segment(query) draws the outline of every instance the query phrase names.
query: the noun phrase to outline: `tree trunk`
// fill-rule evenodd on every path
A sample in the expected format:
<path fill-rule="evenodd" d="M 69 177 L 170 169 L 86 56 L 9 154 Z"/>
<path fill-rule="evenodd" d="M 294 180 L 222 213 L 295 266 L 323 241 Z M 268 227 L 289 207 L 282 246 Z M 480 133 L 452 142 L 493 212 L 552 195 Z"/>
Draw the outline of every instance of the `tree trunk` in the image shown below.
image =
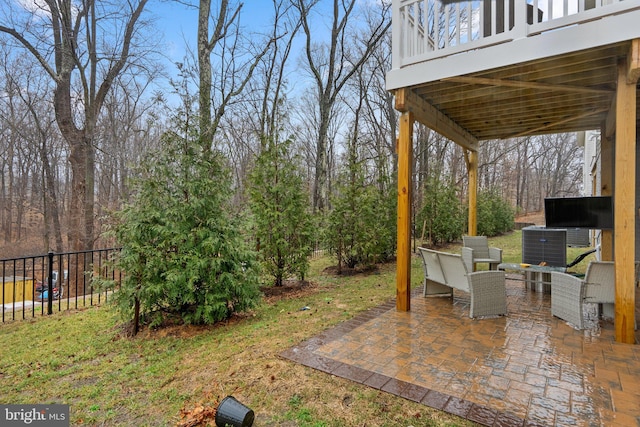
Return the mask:
<path fill-rule="evenodd" d="M 332 111 L 344 86 L 369 58 L 390 26 L 388 5 L 381 7 L 379 16 L 372 20 L 361 39 L 350 37 L 349 24 L 357 19 L 353 13 L 357 0 L 333 0 L 332 17 L 330 40 L 321 53 L 313 39 L 311 28 L 309 24 L 310 10 L 319 2 L 315 1 L 295 0 L 295 6 L 299 11 L 304 32 L 306 36 L 306 44 L 305 53 L 309 69 L 315 81 L 319 106 L 319 120 L 316 153 L 316 165 L 313 199 L 314 210 L 324 210 L 328 204 L 330 183 L 329 178 L 329 162 L 327 150 L 329 146 L 328 135 Z"/>
<path fill-rule="evenodd" d="M 323 211 L 328 205 L 328 169 L 327 146 L 328 130 L 330 119 L 330 115 L 327 107 L 322 108 L 323 101 L 321 99 L 321 117 L 318 138 L 316 142 L 316 161 L 315 182 L 313 200 L 314 210 Z"/>
<path fill-rule="evenodd" d="M 95 151 L 93 141 L 96 124 L 105 98 L 117 77 L 129 64 L 132 42 L 138 31 L 137 23 L 148 0 L 109 5 L 103 1 L 97 9 L 95 0 L 77 2 L 69 0 L 43 0 L 49 13 L 36 23 L 29 17 L 22 16 L 23 28 L 14 28 L 13 23 L 21 21 L 0 22 L 0 32 L 6 33 L 31 54 L 55 83 L 53 101 L 56 120 L 61 134 L 69 146 L 71 171 L 71 205 L 69 239 L 72 249 L 81 250 L 92 248 L 94 240 L 94 203 Z M 118 21 L 114 35 L 97 23 L 106 16 L 97 16 L 96 11 Z M 52 34 L 46 40 L 41 37 L 42 31 Z M 106 45 L 108 52 L 101 51 Z"/>
<path fill-rule="evenodd" d="M 200 138 L 202 147 L 206 149 L 210 149 L 213 140 L 214 132 L 211 119 L 211 95 L 212 79 L 211 60 L 210 56 L 212 50 L 215 45 L 210 44 L 209 39 L 209 21 L 211 4 L 211 0 L 200 0 L 199 9 L 197 37 L 197 50 L 199 70 L 199 102 L 200 110 L 199 114 Z M 218 23 L 216 29 L 213 40 L 220 37 L 222 30 L 222 24 L 226 18 L 228 2 L 228 0 L 221 0 Z"/>

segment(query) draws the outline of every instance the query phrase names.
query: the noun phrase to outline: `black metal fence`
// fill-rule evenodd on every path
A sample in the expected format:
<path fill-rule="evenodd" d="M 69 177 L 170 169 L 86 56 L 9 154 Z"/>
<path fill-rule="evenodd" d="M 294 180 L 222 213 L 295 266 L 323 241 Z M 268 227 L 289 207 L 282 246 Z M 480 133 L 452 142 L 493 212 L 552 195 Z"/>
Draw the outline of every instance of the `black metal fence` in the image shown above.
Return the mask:
<path fill-rule="evenodd" d="M 94 285 L 95 277 L 120 282 L 122 273 L 113 269 L 108 261 L 113 254 L 121 250 L 116 248 L 103 249 L 55 254 L 51 252 L 45 255 L 0 260 L 0 280 L 2 284 L 1 297 L 3 307 L 2 314 L 2 322 L 48 314 L 58 311 L 74 309 L 99 304 L 107 300 L 109 292 L 95 290 Z"/>

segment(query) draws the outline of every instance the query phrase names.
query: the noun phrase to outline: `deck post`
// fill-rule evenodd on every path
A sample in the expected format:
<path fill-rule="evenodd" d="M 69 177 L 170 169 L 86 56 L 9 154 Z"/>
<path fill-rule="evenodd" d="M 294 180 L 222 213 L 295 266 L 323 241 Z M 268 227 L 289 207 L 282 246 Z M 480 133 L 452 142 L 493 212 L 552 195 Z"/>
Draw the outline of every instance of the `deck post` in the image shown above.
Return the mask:
<path fill-rule="evenodd" d="M 600 195 L 605 196 L 613 196 L 614 150 L 613 136 L 607 136 L 605 131 L 601 131 L 601 169 Z M 602 230 L 601 235 L 601 259 L 607 261 L 613 261 L 613 230 Z"/>
<path fill-rule="evenodd" d="M 404 111 L 400 117 L 399 130 L 399 137 L 397 143 L 398 166 L 397 235 L 397 270 L 396 275 L 397 289 L 396 310 L 401 311 L 410 311 L 411 265 L 411 193 L 412 186 L 411 177 L 412 155 L 412 144 L 414 117 L 410 111 Z"/>
<path fill-rule="evenodd" d="M 635 344 L 634 324 L 635 308 L 635 221 L 636 131 L 636 80 L 630 83 L 627 78 L 629 74 L 628 60 L 621 60 L 618 66 L 618 75 L 616 99 L 615 163 L 614 232 L 615 284 L 615 338 L 617 342 Z"/>
<path fill-rule="evenodd" d="M 468 169 L 468 207 L 469 211 L 468 216 L 468 236 L 477 236 L 477 189 L 478 167 L 478 155 L 477 151 L 469 151 L 467 163 Z"/>

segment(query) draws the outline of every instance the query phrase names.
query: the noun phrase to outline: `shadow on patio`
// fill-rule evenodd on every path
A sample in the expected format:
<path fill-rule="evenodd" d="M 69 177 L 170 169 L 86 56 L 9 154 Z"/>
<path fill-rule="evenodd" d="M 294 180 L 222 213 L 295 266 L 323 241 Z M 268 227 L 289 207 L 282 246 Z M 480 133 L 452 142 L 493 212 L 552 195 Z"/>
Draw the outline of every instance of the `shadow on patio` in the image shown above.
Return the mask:
<path fill-rule="evenodd" d="M 284 357 L 301 364 L 455 414 L 484 425 L 511 426 L 616 425 L 625 426 L 640 425 L 640 346 L 615 343 L 613 322 L 595 320 L 595 310 L 589 315 L 588 330 L 578 331 L 560 319 L 550 316 L 550 295 L 525 290 L 524 284 L 507 275 L 508 316 L 476 320 L 468 318 L 468 294 L 455 291 L 453 305 L 450 298 L 423 298 L 420 288 L 414 289 L 410 312 L 397 312 L 394 300 L 370 310 L 282 353 Z M 639 318 L 639 299 L 636 291 L 636 318 Z M 636 343 L 640 342 L 640 331 L 636 331 Z"/>

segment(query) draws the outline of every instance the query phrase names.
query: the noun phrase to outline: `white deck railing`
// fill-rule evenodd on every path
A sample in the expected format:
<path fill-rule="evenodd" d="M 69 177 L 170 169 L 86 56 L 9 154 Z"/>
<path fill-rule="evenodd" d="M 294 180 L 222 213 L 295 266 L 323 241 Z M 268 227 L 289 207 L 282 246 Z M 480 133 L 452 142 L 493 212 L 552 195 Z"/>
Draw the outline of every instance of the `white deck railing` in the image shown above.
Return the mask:
<path fill-rule="evenodd" d="M 527 0 L 447 0 L 393 0 L 393 68 L 396 69 L 411 64 L 497 44 L 595 20 L 608 15 L 613 15 L 640 8 L 640 0 Z"/>

